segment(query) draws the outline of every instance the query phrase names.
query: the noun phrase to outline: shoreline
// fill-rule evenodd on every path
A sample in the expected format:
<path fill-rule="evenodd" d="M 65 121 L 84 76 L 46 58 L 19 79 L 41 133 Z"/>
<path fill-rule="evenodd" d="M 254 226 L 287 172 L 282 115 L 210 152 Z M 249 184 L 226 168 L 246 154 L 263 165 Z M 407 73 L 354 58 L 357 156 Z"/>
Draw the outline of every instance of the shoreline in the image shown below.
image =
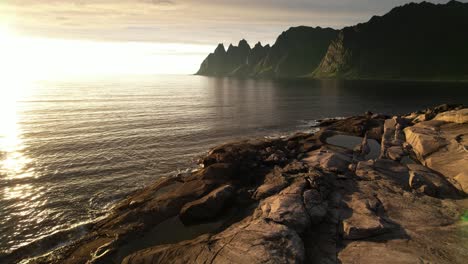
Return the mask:
<path fill-rule="evenodd" d="M 314 257 L 313 251 L 321 261 L 337 256 L 345 264 L 349 260 L 365 262 L 364 256 L 358 255 L 362 243 L 384 253 L 391 253 L 408 260 L 419 254 L 430 254 L 424 259 L 442 263 L 446 261 L 457 264 L 466 255 L 444 246 L 435 250 L 452 254 L 451 259 L 438 259 L 436 254 L 431 254 L 418 246 L 428 238 L 413 225 L 425 225 L 427 217 L 436 223 L 425 227 L 438 239 L 450 241 L 454 233 L 439 234 L 443 228 L 459 228 L 459 220 L 468 203 L 463 179 L 442 174 L 422 165 L 429 156 L 435 156 L 440 149 L 428 154 L 419 139 L 425 139 L 425 126 L 431 126 L 452 137 L 452 133 L 468 133 L 465 107 L 454 111 L 454 106 L 442 106 L 405 116 L 395 117 L 370 113 L 338 120 L 328 119 L 321 123 L 319 132 L 310 134 L 300 133 L 285 138 L 245 140 L 223 144 L 212 149 L 199 163 L 204 165 L 200 170 L 158 180 L 150 186 L 133 194 L 115 205 L 109 215 L 91 226 L 90 232 L 80 239 L 39 258 L 31 259 L 29 263 L 121 263 L 158 263 L 168 261 L 167 256 L 177 256 L 177 262 L 193 261 L 199 257 L 225 262 L 235 256 L 242 262 L 249 261 L 255 263 L 262 259 L 301 263 Z M 195 227 L 221 221 L 219 227 L 174 241 L 170 244 L 149 242 L 128 250 L 127 255 L 120 253 L 125 245 L 136 245 L 141 238 L 168 221 L 176 221 L 166 227 Z M 338 135 L 360 137 L 363 143 L 353 149 L 327 144 L 327 139 Z M 380 157 L 372 160 L 366 159 L 364 154 L 369 151 L 368 139 L 377 140 L 381 145 Z M 7 263 L 20 260 L 26 252 L 18 251 L 6 257 Z M 254 241 L 261 242 L 248 254 L 241 254 L 243 248 Z M 394 241 L 410 243 L 410 253 L 400 251 L 402 246 Z M 253 235 L 232 235 L 244 230 L 252 228 Z M 415 161 L 409 165 L 403 163 L 403 157 L 411 157 Z M 415 204 L 406 208 L 403 201 L 410 199 Z M 415 238 L 415 243 L 402 234 L 403 232 Z M 333 246 L 325 242 L 334 237 L 339 239 L 332 242 Z M 379 243 L 361 242 L 371 238 Z M 427 215 L 436 212 L 441 219 Z M 442 208 L 438 199 L 447 200 Z M 321 229 L 327 230 L 330 234 L 320 234 Z M 421 211 L 417 206 L 423 206 L 428 212 Z M 218 251 L 205 246 L 220 247 Z M 255 233 L 258 228 L 266 231 Z M 225 242 L 232 246 L 225 249 Z M 417 215 L 414 220 L 409 214 Z M 379 244 L 387 245 L 383 249 Z"/>
<path fill-rule="evenodd" d="M 414 83 L 461 83 L 463 84 L 468 83 L 468 79 L 409 79 L 401 78 L 397 79 L 391 78 L 387 79 L 383 78 L 348 78 L 344 77 L 342 78 L 338 77 L 320 78 L 308 76 L 288 77 L 266 77 L 244 76 L 220 75 L 206 75 L 200 74 L 194 73 L 196 74 L 189 74 L 192 76 L 197 76 L 215 78 L 229 78 L 243 80 L 263 80 L 292 81 L 348 81 L 352 81 L 385 82 L 392 82 L 399 83 L 397 82 Z"/>

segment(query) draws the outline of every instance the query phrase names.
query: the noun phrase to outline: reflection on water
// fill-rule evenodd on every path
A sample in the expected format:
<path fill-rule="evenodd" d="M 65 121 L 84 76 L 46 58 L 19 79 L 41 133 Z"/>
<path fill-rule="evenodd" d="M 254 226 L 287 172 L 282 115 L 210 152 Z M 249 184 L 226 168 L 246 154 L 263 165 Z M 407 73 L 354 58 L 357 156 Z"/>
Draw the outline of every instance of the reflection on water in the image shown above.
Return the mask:
<path fill-rule="evenodd" d="M 211 147 L 222 142 L 253 136 L 280 135 L 298 130 L 309 130 L 308 124 L 314 124 L 316 119 L 358 114 L 370 110 L 375 112 L 404 113 L 443 103 L 468 103 L 468 90 L 465 84 L 377 82 L 243 80 L 224 78 L 208 78 L 196 76 L 124 76 L 119 78 L 103 78 L 99 80 L 78 80 L 38 82 L 28 88 L 11 90 L 4 87 L 21 87 L 10 84 L 2 87 L 0 102 L 0 209 L 0 254 L 34 242 L 46 240 L 43 244 L 50 245 L 51 234 L 57 244 L 72 234 L 79 234 L 76 228 L 92 219 L 106 214 L 115 201 L 154 181 L 156 177 L 168 175 L 194 164 L 190 162 Z M 65 229 L 74 231 L 63 235 Z"/>
<path fill-rule="evenodd" d="M 6 83 L 0 83 L 3 88 L 0 92 L 0 152 L 2 153 L 0 161 L 0 174 L 2 178 L 12 179 L 29 177 L 33 176 L 33 172 L 31 170 L 27 170 L 27 165 L 32 161 L 23 154 L 23 143 L 20 137 L 21 133 L 21 129 L 18 123 L 18 101 L 22 100 L 24 95 L 32 90 L 30 84 L 14 82 L 8 82 Z M 7 87 L 14 87 L 11 90 Z"/>

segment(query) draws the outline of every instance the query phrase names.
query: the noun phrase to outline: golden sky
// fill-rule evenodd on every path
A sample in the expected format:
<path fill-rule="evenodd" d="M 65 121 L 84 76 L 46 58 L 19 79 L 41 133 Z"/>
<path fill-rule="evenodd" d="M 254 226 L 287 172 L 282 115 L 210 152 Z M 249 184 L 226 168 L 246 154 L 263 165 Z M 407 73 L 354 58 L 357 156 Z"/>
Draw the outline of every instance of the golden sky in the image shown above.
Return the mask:
<path fill-rule="evenodd" d="M 252 45 L 258 41 L 272 44 L 279 34 L 291 26 L 306 25 L 338 28 L 366 21 L 373 15 L 382 15 L 393 7 L 410 1 L 402 0 L 255 0 L 101 0 L 0 0 L 0 32 L 3 38 L 21 42 L 21 50 L 16 47 L 16 53 L 43 54 L 35 58 L 36 62 L 47 57 L 52 65 L 49 70 L 54 72 L 65 67 L 67 61 L 76 61 L 82 67 L 99 74 L 107 68 L 109 72 L 118 73 L 127 70 L 114 65 L 123 60 L 132 66 L 127 67 L 137 71 L 163 73 L 169 72 L 180 73 L 194 72 L 205 55 L 212 50 L 220 41 L 226 44 L 235 43 L 245 37 Z M 113 62 L 106 65 L 97 63 L 105 59 Z M 67 71 L 77 72 L 73 65 L 69 65 Z M 92 64 L 84 58 L 93 59 L 97 61 Z M 120 61 L 114 57 L 123 56 Z"/>

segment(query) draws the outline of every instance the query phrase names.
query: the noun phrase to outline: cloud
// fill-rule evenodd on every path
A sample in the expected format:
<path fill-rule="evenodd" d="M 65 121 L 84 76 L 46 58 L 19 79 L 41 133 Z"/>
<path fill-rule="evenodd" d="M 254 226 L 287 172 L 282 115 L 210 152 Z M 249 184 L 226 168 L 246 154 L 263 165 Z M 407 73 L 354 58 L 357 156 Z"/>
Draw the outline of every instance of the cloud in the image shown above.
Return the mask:
<path fill-rule="evenodd" d="M 368 20 L 372 15 L 385 13 L 395 6 L 408 2 L 407 0 L 259 0 L 155 0 L 17 0 L 15 1 L 1 1 L 0 6 L 0 23 L 7 23 L 21 34 L 44 37 L 89 39 L 109 41 L 143 41 L 215 44 L 221 41 L 226 43 L 236 42 L 241 38 L 246 38 L 252 42 L 260 41 L 272 43 L 280 32 L 291 26 L 304 25 L 340 28 Z"/>

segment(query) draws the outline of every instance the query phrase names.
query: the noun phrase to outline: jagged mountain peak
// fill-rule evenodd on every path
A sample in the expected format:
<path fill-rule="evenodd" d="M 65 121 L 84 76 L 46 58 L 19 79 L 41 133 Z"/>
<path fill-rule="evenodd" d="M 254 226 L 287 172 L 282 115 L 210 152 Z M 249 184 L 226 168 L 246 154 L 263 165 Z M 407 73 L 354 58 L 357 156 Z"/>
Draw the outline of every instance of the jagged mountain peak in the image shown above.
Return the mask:
<path fill-rule="evenodd" d="M 223 43 L 219 43 L 217 47 L 214 52 L 216 54 L 225 53 L 226 51 Z"/>

